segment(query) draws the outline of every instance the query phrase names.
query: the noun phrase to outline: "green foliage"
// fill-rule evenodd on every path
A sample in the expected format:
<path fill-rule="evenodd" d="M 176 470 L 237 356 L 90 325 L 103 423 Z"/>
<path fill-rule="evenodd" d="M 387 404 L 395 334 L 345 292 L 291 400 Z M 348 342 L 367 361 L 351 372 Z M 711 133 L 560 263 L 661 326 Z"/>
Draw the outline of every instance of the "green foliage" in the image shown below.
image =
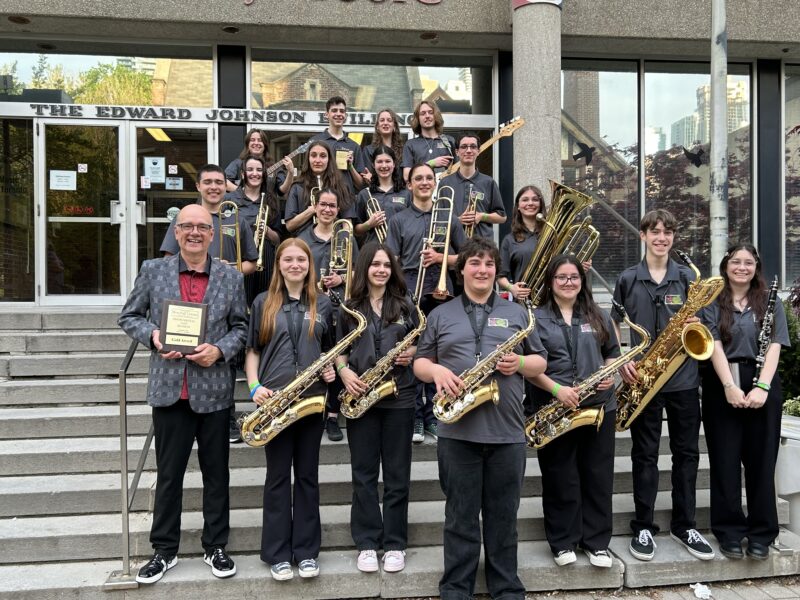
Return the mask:
<path fill-rule="evenodd" d="M 76 102 L 90 104 L 132 104 L 147 105 L 151 103 L 152 95 L 152 85 L 150 76 L 122 65 L 115 65 L 104 63 L 79 74 L 75 90 L 72 95 Z"/>
<path fill-rule="evenodd" d="M 792 347 L 782 349 L 778 369 L 781 379 L 784 401 L 800 397 L 800 316 L 800 284 L 796 283 L 789 296 L 784 302 L 784 307 L 786 315 L 789 335 Z M 784 409 L 786 410 L 787 401 Z"/>
<path fill-rule="evenodd" d="M 6 89 L 0 89 L 0 93 L 4 93 L 12 95 L 20 95 L 24 89 L 23 82 L 19 80 L 18 73 L 18 61 L 11 62 L 0 65 L 0 75 L 7 75 L 11 77 L 12 81 L 11 87 Z"/>
<path fill-rule="evenodd" d="M 783 408 L 783 412 L 787 415 L 796 417 L 800 417 L 800 397 L 796 397 L 785 401 Z"/>

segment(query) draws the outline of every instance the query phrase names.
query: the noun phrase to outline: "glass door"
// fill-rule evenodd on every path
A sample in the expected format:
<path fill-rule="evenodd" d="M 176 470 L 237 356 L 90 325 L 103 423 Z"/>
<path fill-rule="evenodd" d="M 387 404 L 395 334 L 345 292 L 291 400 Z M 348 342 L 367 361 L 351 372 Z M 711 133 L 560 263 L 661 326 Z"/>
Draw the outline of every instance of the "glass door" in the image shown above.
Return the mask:
<path fill-rule="evenodd" d="M 38 294 L 42 304 L 96 305 L 101 304 L 122 304 L 124 292 L 126 235 L 124 225 L 128 211 L 121 200 L 122 180 L 120 166 L 122 144 L 120 124 L 116 123 L 83 121 L 78 124 L 40 120 L 38 124 L 39 156 L 45 159 L 38 161 L 40 238 L 43 242 L 38 258 Z"/>

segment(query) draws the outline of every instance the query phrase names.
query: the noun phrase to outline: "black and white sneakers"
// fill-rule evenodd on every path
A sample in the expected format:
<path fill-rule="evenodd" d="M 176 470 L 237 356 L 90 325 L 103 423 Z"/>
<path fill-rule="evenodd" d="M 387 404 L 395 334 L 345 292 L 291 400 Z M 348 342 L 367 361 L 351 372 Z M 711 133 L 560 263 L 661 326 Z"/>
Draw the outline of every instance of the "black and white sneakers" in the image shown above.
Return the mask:
<path fill-rule="evenodd" d="M 632 538 L 629 547 L 630 553 L 639 560 L 645 561 L 649 561 L 654 557 L 656 545 L 652 533 L 649 529 L 642 529 L 639 533 Z"/>
<path fill-rule="evenodd" d="M 222 547 L 215 547 L 211 551 L 204 554 L 204 562 L 210 566 L 213 575 L 219 578 L 227 578 L 236 574 L 236 567 L 232 559 Z"/>
<path fill-rule="evenodd" d="M 136 577 L 137 582 L 143 584 L 151 584 L 160 580 L 163 576 L 165 572 L 173 567 L 177 564 L 177 556 L 166 556 L 156 551 L 150 560 L 145 565 L 140 568 Z"/>
<path fill-rule="evenodd" d="M 690 554 L 701 560 L 710 560 L 714 558 L 715 552 L 703 535 L 694 529 L 688 529 L 679 535 L 672 533 L 671 537 L 682 544 Z"/>

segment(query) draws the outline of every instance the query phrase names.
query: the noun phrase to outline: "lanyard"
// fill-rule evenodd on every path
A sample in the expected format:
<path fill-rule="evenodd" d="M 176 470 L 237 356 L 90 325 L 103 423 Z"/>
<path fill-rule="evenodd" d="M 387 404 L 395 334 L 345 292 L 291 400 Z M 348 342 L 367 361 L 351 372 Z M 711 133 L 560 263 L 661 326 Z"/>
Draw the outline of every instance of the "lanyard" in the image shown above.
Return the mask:
<path fill-rule="evenodd" d="M 474 334 L 475 353 L 476 365 L 481 357 L 481 337 L 484 330 L 489 319 L 489 314 L 492 312 L 495 296 L 493 292 L 483 306 L 484 316 L 479 327 L 475 312 L 476 305 L 470 301 L 466 294 L 462 294 L 462 303 L 465 311 L 469 319 L 470 324 Z"/>
<path fill-rule="evenodd" d="M 302 327 L 302 322 L 305 311 L 305 306 L 299 302 L 291 302 L 283 305 L 283 310 L 286 315 L 287 324 L 293 348 L 293 356 L 296 375 L 299 372 L 299 353 L 298 348 L 300 335 L 300 331 Z"/>
<path fill-rule="evenodd" d="M 383 321 L 381 309 L 381 314 L 377 315 L 372 311 L 371 319 L 370 319 L 373 330 L 373 341 L 376 362 L 382 353 L 380 348 L 382 335 Z"/>
<path fill-rule="evenodd" d="M 578 337 L 580 329 L 580 316 L 573 311 L 571 323 L 571 327 L 566 324 L 561 314 L 560 310 L 558 310 L 557 318 L 557 322 L 561 328 L 564 339 L 571 359 L 573 376 L 572 378 L 573 386 L 578 382 L 577 355 Z"/>

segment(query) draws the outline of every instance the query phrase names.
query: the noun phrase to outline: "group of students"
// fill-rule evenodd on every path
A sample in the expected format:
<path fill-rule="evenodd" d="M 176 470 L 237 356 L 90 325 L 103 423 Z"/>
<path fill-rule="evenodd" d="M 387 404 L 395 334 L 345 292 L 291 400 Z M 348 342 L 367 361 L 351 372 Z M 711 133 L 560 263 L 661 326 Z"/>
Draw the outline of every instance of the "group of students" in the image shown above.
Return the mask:
<path fill-rule="evenodd" d="M 399 128 L 392 110 L 378 112 L 375 143 L 362 153 L 341 129 L 347 113 L 343 98 L 331 98 L 326 107 L 329 126 L 307 150 L 297 179 L 286 161 L 273 180 L 267 180 L 264 133 L 251 130 L 237 170 L 207 166 L 198 175 L 199 203 L 211 213 L 211 244 L 228 242 L 213 214 L 234 175 L 242 228 L 253 228 L 247 217 L 265 192 L 270 209 L 266 272 L 254 274 L 255 248 L 242 247 L 249 313 L 244 367 L 252 401 L 261 406 L 357 325 L 351 315 L 320 290 L 341 287 L 339 275 L 320 272 L 328 262 L 332 223 L 338 218 L 351 219 L 361 246 L 354 254 L 348 308 L 366 316 L 367 328 L 304 395 L 328 394 L 325 418 L 301 417 L 267 445 L 261 556 L 276 580 L 292 579 L 294 562 L 301 577 L 318 576 L 321 539 L 318 470 L 321 435 L 335 433 L 339 389 L 358 396 L 367 389 L 360 376 L 419 325 L 414 303 L 419 301 L 428 321 L 417 343 L 395 357 L 396 391 L 347 425 L 353 488 L 351 531 L 361 572 L 377 571 L 396 572 L 405 568 L 412 443 L 431 433 L 436 435 L 440 483 L 445 496 L 443 599 L 472 597 L 482 540 L 487 584 L 492 598 L 525 598 L 517 570 L 517 517 L 526 465 L 525 419 L 555 398 L 569 408 L 578 406 L 577 384 L 620 355 L 618 315 L 608 315 L 594 302 L 583 265 L 572 256 L 555 256 L 547 267 L 543 302 L 535 310 L 535 328 L 499 360 L 490 376 L 498 384 L 500 401 L 479 406 L 454 423 L 436 423 L 431 408 L 435 393 L 462 394 L 464 374 L 504 341 L 529 326 L 528 312 L 520 302 L 531 293 L 519 279 L 536 247 L 547 203 L 537 186 L 522 186 L 514 201 L 511 231 L 497 248 L 491 238 L 493 225 L 507 219 L 496 183 L 476 170 L 478 136 L 464 133 L 457 142 L 442 133 L 442 117 L 434 104 L 423 101 L 413 114 L 414 138 L 406 143 L 399 163 Z M 761 261 L 754 246 L 732 245 L 719 268 L 726 288 L 700 315 L 716 339 L 713 357 L 703 369 L 703 415 L 711 469 L 711 528 L 728 558 L 748 557 L 765 559 L 778 531 L 773 476 L 778 447 L 781 394 L 776 368 L 781 345 L 789 344 L 783 308 L 777 303 L 773 336 L 759 380 L 753 384 L 758 333 L 767 303 Z M 611 376 L 579 405 L 605 411 L 601 427 L 578 427 L 538 450 L 546 537 L 559 567 L 575 562 L 580 549 L 596 567 L 610 567 L 616 397 Z M 715 551 L 695 526 L 695 505 L 700 413 L 698 363 L 689 359 L 631 425 L 634 510 L 630 553 L 640 561 L 654 558 L 662 412 L 666 408 L 672 458 L 672 536 L 698 559 L 713 559 Z M 678 223 L 666 210 L 647 212 L 639 226 L 645 259 L 620 274 L 613 296 L 655 339 L 686 300 L 694 273 L 669 257 Z M 459 171 L 437 183 L 455 189 L 449 253 L 426 245 L 438 173 L 458 159 Z M 140 571 L 140 582 L 155 582 L 174 564 L 177 548 L 160 548 L 151 536 L 156 554 Z M 441 304 L 429 300 L 442 268 L 455 274 L 456 283 L 446 278 L 451 299 Z M 636 363 L 628 362 L 619 373 L 626 383 L 637 380 Z M 748 516 L 741 505 L 740 464 L 745 466 Z M 383 209 L 369 216 L 365 202 L 371 194 Z M 426 268 L 419 298 L 412 298 L 420 268 Z M 479 198 L 475 211 L 465 211 L 469 193 Z M 377 240 L 376 227 L 387 225 L 385 241 Z M 216 576 L 231 576 L 236 568 L 215 569 Z M 466 224 L 476 224 L 471 240 L 463 233 Z"/>

